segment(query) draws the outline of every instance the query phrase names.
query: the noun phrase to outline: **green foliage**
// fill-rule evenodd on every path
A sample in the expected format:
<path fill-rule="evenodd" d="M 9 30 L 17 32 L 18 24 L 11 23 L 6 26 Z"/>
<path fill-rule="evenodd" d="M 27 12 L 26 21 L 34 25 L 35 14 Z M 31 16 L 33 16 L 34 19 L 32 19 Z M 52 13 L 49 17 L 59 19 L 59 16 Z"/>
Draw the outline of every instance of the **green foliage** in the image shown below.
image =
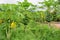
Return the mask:
<path fill-rule="evenodd" d="M 59 9 L 59 5 L 57 6 L 54 3 L 55 3 L 54 0 L 50 0 L 48 2 L 46 1 L 44 2 L 45 4 L 44 7 L 47 6 L 47 10 L 46 11 L 34 11 L 35 10 L 35 7 L 38 7 L 30 3 L 26 0 L 24 2 L 18 2 L 18 4 L 0 4 L 0 40 L 60 40 L 60 30 L 57 29 L 56 28 L 51 27 L 48 24 L 41 24 L 44 23 L 46 21 L 50 22 L 50 21 L 54 21 L 56 19 L 56 20 L 59 19 L 60 20 L 60 14 L 59 13 L 60 13 L 60 11 L 59 11 L 60 9 Z M 55 10 L 52 12 L 49 11 L 52 10 L 50 6 L 53 5 L 53 9 Z M 32 9 L 29 9 L 30 6 L 33 6 L 34 7 L 34 9 L 33 8 Z M 35 7 L 34 6 L 35 6 Z M 30 10 L 31 10 L 31 11 Z"/>
<path fill-rule="evenodd" d="M 56 21 L 60 21 L 60 5 L 57 5 L 56 10 Z"/>

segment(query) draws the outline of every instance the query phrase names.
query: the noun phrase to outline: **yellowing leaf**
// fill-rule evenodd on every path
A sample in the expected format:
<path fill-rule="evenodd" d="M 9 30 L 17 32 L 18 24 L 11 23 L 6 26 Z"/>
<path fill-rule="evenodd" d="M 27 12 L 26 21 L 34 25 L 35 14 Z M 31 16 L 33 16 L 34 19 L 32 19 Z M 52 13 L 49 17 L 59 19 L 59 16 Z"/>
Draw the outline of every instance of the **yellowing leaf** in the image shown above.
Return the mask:
<path fill-rule="evenodd" d="M 2 21 L 4 20 L 0 20 L 0 23 L 4 22 Z"/>
<path fill-rule="evenodd" d="M 42 15 L 41 17 L 43 18 L 45 16 Z"/>
<path fill-rule="evenodd" d="M 16 23 L 14 22 L 12 22 L 10 28 L 16 28 Z"/>

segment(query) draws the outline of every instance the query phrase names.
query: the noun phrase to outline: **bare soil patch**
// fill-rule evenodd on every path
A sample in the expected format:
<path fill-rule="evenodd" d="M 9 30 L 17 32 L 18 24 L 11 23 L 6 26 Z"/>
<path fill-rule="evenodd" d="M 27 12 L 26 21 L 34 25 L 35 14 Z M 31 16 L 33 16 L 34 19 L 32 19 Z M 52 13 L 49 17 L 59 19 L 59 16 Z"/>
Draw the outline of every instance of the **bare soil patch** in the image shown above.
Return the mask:
<path fill-rule="evenodd" d="M 50 22 L 51 26 L 53 26 L 57 28 L 60 28 L 60 22 L 51 22 L 51 24 Z"/>

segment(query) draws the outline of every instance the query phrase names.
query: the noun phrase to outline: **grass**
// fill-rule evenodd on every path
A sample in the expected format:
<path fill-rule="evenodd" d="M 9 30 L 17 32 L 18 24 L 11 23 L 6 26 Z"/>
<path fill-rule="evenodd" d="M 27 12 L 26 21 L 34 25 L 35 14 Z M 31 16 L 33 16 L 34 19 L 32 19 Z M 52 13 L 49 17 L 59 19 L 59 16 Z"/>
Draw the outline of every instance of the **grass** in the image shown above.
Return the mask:
<path fill-rule="evenodd" d="M 54 27 L 49 27 L 48 24 L 41 24 L 31 23 L 33 24 L 29 23 L 26 27 L 26 30 L 25 28 L 26 31 L 22 30 L 21 31 L 18 27 L 15 32 L 13 30 L 14 33 L 11 34 L 14 36 L 10 37 L 13 38 L 10 40 L 60 40 L 60 30 L 58 29 L 52 28 Z M 22 27 L 23 27 L 23 26 L 22 25 Z M 15 34 L 16 35 L 14 35 L 14 34 Z"/>
<path fill-rule="evenodd" d="M 20 25 L 13 29 L 10 29 L 10 32 L 8 32 L 8 38 L 10 39 L 5 38 L 7 37 L 6 34 L 6 29 L 3 29 L 6 25 L 1 24 L 0 27 L 0 33 L 1 37 L 0 35 L 0 40 L 60 40 L 60 29 L 57 29 L 53 27 L 48 25 L 49 24 L 37 23 L 33 21 L 31 21 L 27 24 L 29 25 L 25 25 L 21 23 L 20 24 Z"/>

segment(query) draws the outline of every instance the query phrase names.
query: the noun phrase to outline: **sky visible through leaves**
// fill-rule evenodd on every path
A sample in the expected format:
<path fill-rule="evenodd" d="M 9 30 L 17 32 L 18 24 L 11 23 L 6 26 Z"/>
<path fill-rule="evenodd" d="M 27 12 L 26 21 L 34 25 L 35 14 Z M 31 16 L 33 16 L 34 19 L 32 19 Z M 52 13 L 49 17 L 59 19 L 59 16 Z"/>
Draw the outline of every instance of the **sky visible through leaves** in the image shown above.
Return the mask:
<path fill-rule="evenodd" d="M 17 1 L 23 2 L 25 0 L 0 0 L 0 4 L 4 4 L 8 3 L 13 4 L 17 3 Z M 38 4 L 38 2 L 43 2 L 45 0 L 27 0 L 30 2 L 34 4 Z"/>

